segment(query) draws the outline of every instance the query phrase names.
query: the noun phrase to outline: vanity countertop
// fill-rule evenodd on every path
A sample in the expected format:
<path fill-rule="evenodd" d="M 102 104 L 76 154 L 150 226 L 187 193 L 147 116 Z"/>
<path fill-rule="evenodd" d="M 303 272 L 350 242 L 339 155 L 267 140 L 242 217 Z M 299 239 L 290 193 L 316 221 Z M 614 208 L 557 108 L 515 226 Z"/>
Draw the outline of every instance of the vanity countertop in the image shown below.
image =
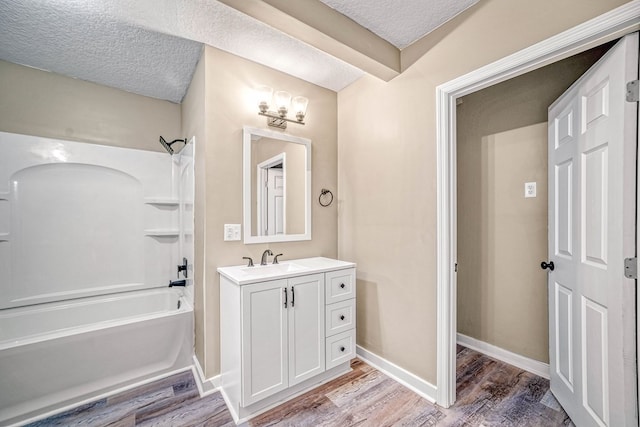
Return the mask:
<path fill-rule="evenodd" d="M 220 274 L 238 285 L 243 285 L 270 280 L 274 280 L 309 274 L 312 274 L 356 267 L 355 263 L 322 257 L 315 257 L 301 259 L 280 261 L 280 264 L 269 264 L 264 266 L 256 265 L 252 267 L 245 265 L 241 265 L 225 267 L 221 267 L 217 269 Z"/>

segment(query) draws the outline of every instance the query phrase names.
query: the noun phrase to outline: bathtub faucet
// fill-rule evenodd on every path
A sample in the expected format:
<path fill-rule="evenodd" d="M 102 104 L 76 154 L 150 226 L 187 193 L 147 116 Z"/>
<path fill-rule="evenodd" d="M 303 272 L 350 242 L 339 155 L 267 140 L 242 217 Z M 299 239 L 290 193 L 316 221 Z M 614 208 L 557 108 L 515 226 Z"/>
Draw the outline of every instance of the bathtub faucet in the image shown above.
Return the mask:
<path fill-rule="evenodd" d="M 186 280 L 183 279 L 183 280 L 170 281 L 169 286 L 169 287 L 178 286 L 186 286 Z"/>

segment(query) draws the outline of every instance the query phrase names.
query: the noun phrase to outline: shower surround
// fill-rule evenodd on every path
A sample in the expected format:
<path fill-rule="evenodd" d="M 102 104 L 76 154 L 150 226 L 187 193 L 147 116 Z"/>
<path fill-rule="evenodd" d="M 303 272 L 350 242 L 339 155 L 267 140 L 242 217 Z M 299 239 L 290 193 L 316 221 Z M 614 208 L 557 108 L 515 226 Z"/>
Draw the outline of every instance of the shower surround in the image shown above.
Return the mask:
<path fill-rule="evenodd" d="M 169 282 L 177 278 L 177 265 L 193 253 L 193 147 L 191 143 L 178 155 L 19 135 L 0 132 L 0 245 L 0 371 L 4 373 L 0 386 L 0 424 L 17 423 L 51 413 L 90 398 L 191 367 L 193 340 L 191 265 L 185 288 L 168 288 Z"/>

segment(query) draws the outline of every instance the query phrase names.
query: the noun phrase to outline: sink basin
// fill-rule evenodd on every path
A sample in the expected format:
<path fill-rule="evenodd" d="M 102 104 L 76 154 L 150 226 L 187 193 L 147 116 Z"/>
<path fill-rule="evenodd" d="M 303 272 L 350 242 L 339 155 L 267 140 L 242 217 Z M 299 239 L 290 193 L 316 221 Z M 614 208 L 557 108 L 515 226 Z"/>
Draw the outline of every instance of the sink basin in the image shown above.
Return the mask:
<path fill-rule="evenodd" d="M 288 273 L 293 272 L 300 271 L 304 269 L 304 267 L 293 263 L 282 263 L 278 264 L 257 265 L 252 267 L 247 267 L 241 268 L 241 271 L 246 274 L 253 275 L 272 275 Z"/>

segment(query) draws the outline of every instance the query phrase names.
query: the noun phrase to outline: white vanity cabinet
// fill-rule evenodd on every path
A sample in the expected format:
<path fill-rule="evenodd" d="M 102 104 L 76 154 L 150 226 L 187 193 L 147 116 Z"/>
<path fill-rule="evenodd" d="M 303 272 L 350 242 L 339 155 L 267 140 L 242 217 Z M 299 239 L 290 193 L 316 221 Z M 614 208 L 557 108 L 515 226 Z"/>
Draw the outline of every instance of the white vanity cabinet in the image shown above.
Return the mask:
<path fill-rule="evenodd" d="M 244 266 L 219 268 L 220 277 L 221 377 L 222 391 L 236 422 L 248 419 L 264 410 L 350 370 L 350 361 L 355 355 L 355 264 L 324 258 L 311 258 L 286 262 L 271 268 L 267 266 L 251 268 Z M 348 283 L 350 292 L 346 292 L 336 281 Z"/>
<path fill-rule="evenodd" d="M 315 274 L 280 280 L 270 281 L 243 286 L 241 290 L 241 300 L 242 314 L 241 324 L 242 348 L 241 352 L 243 375 L 242 382 L 241 405 L 247 406 L 323 372 L 325 368 L 324 329 L 324 274 Z"/>

